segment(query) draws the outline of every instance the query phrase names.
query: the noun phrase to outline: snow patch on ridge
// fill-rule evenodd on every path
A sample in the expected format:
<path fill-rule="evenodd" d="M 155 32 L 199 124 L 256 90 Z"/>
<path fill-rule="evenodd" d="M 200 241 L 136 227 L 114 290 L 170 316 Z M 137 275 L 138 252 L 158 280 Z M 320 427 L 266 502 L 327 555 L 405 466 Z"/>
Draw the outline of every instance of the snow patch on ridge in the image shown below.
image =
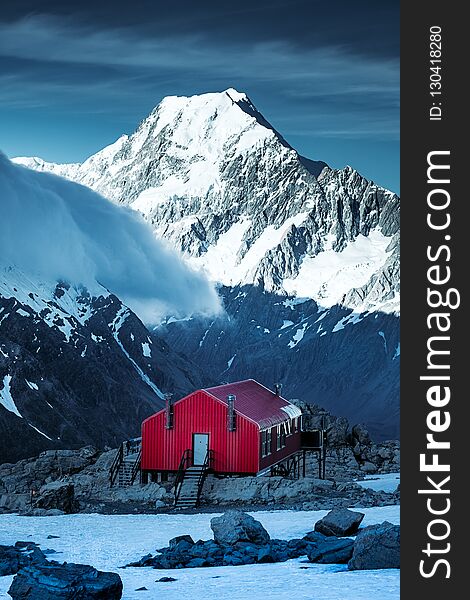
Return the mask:
<path fill-rule="evenodd" d="M 130 314 L 128 307 L 122 307 L 116 315 L 114 320 L 110 325 L 114 338 L 124 354 L 131 363 L 141 378 L 152 390 L 159 398 L 164 399 L 164 394 L 153 382 L 137 363 L 132 358 L 127 351 L 119 338 L 119 332 L 122 326 Z"/>
<path fill-rule="evenodd" d="M 215 245 L 211 246 L 202 257 L 189 257 L 188 262 L 196 268 L 202 269 L 212 281 L 216 281 L 228 286 L 253 283 L 255 274 L 260 262 L 266 254 L 280 243 L 287 232 L 293 225 L 297 227 L 301 225 L 309 215 L 304 212 L 288 218 L 279 228 L 274 225 L 268 225 L 239 261 L 237 256 L 242 244 L 243 237 L 250 227 L 252 221 L 246 216 L 232 225 L 228 231 L 220 235 Z"/>
<path fill-rule="evenodd" d="M 14 414 L 20 418 L 23 418 L 16 405 L 11 394 L 10 386 L 12 378 L 9 374 L 4 376 L 3 381 L 3 389 L 0 389 L 0 403 L 5 409 Z"/>
<path fill-rule="evenodd" d="M 337 252 L 330 248 L 312 257 L 308 256 L 303 259 L 298 275 L 294 278 L 284 279 L 283 286 L 287 293 L 294 296 L 309 297 L 316 301 L 322 307 L 330 308 L 337 304 L 341 304 L 345 296 L 351 289 L 360 287 L 366 284 L 372 275 L 384 265 L 389 255 L 387 251 L 391 238 L 384 235 L 376 229 L 371 231 L 367 237 L 361 234 L 353 241 L 349 242 L 343 251 Z"/>
<path fill-rule="evenodd" d="M 30 423 L 27 424 L 31 427 L 44 437 L 51 441 L 52 441 L 52 438 L 51 438 L 46 434 Z"/>
<path fill-rule="evenodd" d="M 303 338 L 305 334 L 305 332 L 307 328 L 307 323 L 304 323 L 301 328 L 297 329 L 292 339 L 288 344 L 289 348 L 294 348 Z"/>

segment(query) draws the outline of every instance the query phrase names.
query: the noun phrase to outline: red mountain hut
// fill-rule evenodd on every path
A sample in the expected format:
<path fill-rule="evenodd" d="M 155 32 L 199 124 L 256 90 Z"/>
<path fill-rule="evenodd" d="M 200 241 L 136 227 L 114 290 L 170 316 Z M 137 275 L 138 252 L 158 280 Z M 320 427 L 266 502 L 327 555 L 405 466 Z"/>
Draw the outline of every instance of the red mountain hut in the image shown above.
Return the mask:
<path fill-rule="evenodd" d="M 198 390 L 175 402 L 167 401 L 166 408 L 147 418 L 142 425 L 142 455 L 141 460 L 142 480 L 155 479 L 158 474 L 163 475 L 193 466 L 204 466 L 214 473 L 229 475 L 256 475 L 266 471 L 302 450 L 300 408 L 280 396 L 280 385 L 273 392 L 250 378 L 244 381 Z"/>

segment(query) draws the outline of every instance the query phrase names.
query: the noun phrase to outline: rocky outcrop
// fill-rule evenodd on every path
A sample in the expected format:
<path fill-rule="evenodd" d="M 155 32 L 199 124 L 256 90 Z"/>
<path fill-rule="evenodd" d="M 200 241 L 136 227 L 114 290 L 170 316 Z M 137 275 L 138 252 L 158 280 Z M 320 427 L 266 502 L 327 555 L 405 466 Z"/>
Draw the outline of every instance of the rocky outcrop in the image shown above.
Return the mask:
<path fill-rule="evenodd" d="M 0 464 L 0 493 L 30 494 L 32 490 L 38 492 L 44 485 L 81 472 L 89 466 L 95 464 L 101 453 L 94 446 L 86 446 L 78 450 L 48 450 L 41 453 L 37 457 L 29 459 L 23 459 L 14 464 L 8 463 Z"/>
<path fill-rule="evenodd" d="M 229 504 L 235 499 L 241 503 L 248 504 L 252 503 L 259 504 L 282 503 L 302 499 L 306 499 L 316 495 L 329 495 L 335 489 L 335 483 L 330 480 L 323 480 L 310 476 L 296 480 L 279 477 L 251 477 L 220 479 L 210 476 L 206 480 L 203 490 L 203 499 L 206 503 Z"/>
<path fill-rule="evenodd" d="M 15 512 L 40 515 L 68 512 L 120 512 L 168 510 L 174 505 L 173 481 L 140 485 L 122 488 L 109 486 L 109 470 L 116 454 L 116 449 L 101 453 L 91 446 L 74 451 L 45 451 L 38 458 L 22 460 L 15 464 L 0 465 L 0 512 Z M 312 460 L 307 463 L 307 477 L 298 479 L 291 479 L 280 477 L 249 477 L 220 479 L 209 474 L 205 482 L 201 499 L 203 505 L 240 506 L 296 506 L 308 510 L 315 510 L 357 506 L 380 506 L 399 502 L 399 492 L 389 493 L 365 489 L 350 480 L 361 476 L 362 472 L 349 446 L 329 450 L 327 462 L 327 480 L 316 478 L 317 466 Z M 352 455 L 353 466 L 348 465 Z"/>
<path fill-rule="evenodd" d="M 355 512 L 344 508 L 340 509 L 333 509 L 324 517 L 315 523 L 314 530 L 326 536 L 348 536 L 356 534 L 364 517 L 364 513 Z"/>
<path fill-rule="evenodd" d="M 42 564 L 34 564 L 26 567 L 19 571 L 15 577 L 8 592 L 13 600 L 76 600 L 80 598 L 88 600 L 119 600 L 122 596 L 122 582 L 118 574 L 99 571 L 88 565 L 69 563 L 60 563 L 53 561 Z"/>
<path fill-rule="evenodd" d="M 382 474 L 387 473 L 398 472 L 400 468 L 400 442 L 396 440 L 389 440 L 378 442 L 374 442 L 368 428 L 362 423 L 357 423 L 351 426 L 347 418 L 335 416 L 323 407 L 307 403 L 298 399 L 292 399 L 294 403 L 302 409 L 304 426 L 305 430 L 325 429 L 327 442 L 326 472 L 327 476 L 339 480 L 343 479 L 350 480 L 352 472 L 358 476 L 377 473 Z M 317 455 L 308 456 L 310 469 L 314 472 L 318 466 Z"/>
<path fill-rule="evenodd" d="M 352 427 L 351 434 L 351 445 L 355 446 L 357 443 L 361 447 L 368 446 L 372 446 L 372 440 L 368 430 L 363 424 L 357 424 Z"/>
<path fill-rule="evenodd" d="M 381 524 L 370 526 L 360 531 L 355 541 L 353 554 L 351 559 L 348 564 L 348 570 L 363 570 L 393 568 L 400 568 L 400 526 L 385 521 Z"/>

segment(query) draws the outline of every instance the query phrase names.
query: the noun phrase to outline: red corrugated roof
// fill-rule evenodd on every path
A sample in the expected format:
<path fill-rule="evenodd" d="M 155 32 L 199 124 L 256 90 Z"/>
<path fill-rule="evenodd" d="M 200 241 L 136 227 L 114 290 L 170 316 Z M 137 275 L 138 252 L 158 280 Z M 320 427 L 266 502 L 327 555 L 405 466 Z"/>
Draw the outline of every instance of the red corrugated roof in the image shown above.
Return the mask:
<path fill-rule="evenodd" d="M 291 418 L 301 416 L 301 411 L 298 407 L 252 379 L 241 381 L 205 389 L 204 391 L 210 394 L 222 402 L 227 403 L 226 399 L 228 395 L 232 394 L 236 397 L 234 405 L 236 411 L 242 415 L 258 424 L 261 429 L 273 426 L 286 421 Z"/>

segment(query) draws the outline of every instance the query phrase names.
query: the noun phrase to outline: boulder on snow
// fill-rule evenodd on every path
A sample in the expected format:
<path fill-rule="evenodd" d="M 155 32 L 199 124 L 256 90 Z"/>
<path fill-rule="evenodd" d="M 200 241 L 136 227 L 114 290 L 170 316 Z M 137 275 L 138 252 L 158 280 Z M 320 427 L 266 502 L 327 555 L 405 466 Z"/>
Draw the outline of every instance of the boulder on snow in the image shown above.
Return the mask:
<path fill-rule="evenodd" d="M 344 508 L 331 510 L 327 515 L 315 523 L 315 531 L 327 536 L 345 536 L 354 535 L 358 530 L 360 524 L 364 517 L 363 513 L 357 512 Z"/>
<path fill-rule="evenodd" d="M 21 513 L 24 516 L 37 516 L 41 517 L 60 516 L 66 514 L 63 510 L 56 509 L 34 508 Z"/>
<path fill-rule="evenodd" d="M 38 546 L 33 542 L 16 542 L 15 546 L 4 546 L 0 545 L 0 578 L 4 575 L 13 575 L 23 568 L 33 563 L 41 563 L 45 562 L 46 558 Z"/>
<path fill-rule="evenodd" d="M 0 576 L 16 574 L 22 568 L 32 563 L 43 563 L 46 559 L 44 554 L 34 542 L 16 542 L 15 546 L 10 546 L 0 545 Z"/>
<path fill-rule="evenodd" d="M 219 517 L 215 517 L 211 519 L 211 528 L 214 534 L 214 539 L 218 544 L 225 545 L 233 545 L 239 542 L 251 542 L 258 545 L 266 545 L 271 538 L 268 533 L 261 523 L 246 513 L 238 510 L 229 510 Z"/>
<path fill-rule="evenodd" d="M 308 545 L 307 554 L 309 561 L 312 562 L 324 564 L 343 564 L 348 562 L 352 556 L 353 552 L 354 541 L 348 538 L 324 537 L 324 539 L 319 539 L 315 542 Z"/>
<path fill-rule="evenodd" d="M 194 541 L 190 535 L 181 535 L 173 538 L 169 540 L 169 548 L 172 549 L 176 547 L 179 543 L 183 541 L 189 543 L 190 545 L 194 545 Z"/>
<path fill-rule="evenodd" d="M 348 564 L 348 570 L 363 570 L 393 568 L 400 568 L 400 526 L 386 522 L 368 527 L 359 532 L 355 541 L 352 557 Z"/>
<path fill-rule="evenodd" d="M 14 574 L 16 574 L 21 567 L 19 554 L 17 550 L 14 546 L 10 546 L 0 545 L 0 576 L 4 576 Z"/>
<path fill-rule="evenodd" d="M 109 572 L 101 572 L 88 565 L 69 563 L 59 563 L 52 561 L 41 565 L 33 564 L 22 569 L 14 578 L 8 593 L 13 600 L 76 600 L 80 599 L 87 600 L 121 600 L 123 587 L 122 582 L 118 574 Z"/>

